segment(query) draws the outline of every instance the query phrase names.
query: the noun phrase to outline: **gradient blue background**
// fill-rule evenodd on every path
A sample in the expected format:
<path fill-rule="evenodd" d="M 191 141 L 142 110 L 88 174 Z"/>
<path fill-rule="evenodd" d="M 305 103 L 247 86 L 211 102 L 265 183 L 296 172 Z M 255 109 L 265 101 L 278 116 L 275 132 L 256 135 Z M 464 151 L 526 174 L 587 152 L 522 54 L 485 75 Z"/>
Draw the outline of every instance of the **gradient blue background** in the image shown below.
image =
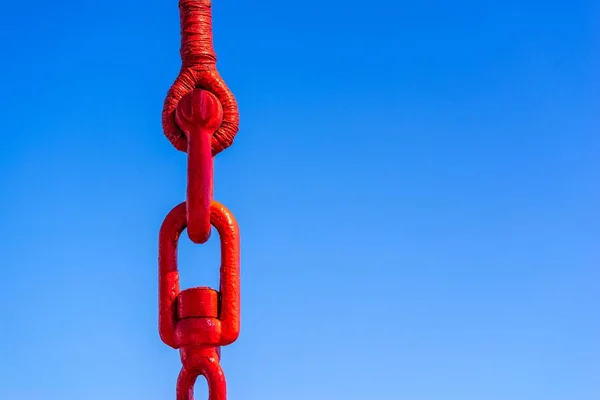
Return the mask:
<path fill-rule="evenodd" d="M 237 141 L 216 160 L 216 197 L 236 213 L 243 234 L 242 331 L 239 341 L 222 351 L 231 400 L 378 399 L 447 400 L 596 400 L 600 398 L 599 183 L 600 6 L 593 1 L 336 1 L 306 2 L 214 0 L 214 27 L 219 69 L 239 101 L 242 120 Z M 173 400 L 179 364 L 178 353 L 162 344 L 157 333 L 157 232 L 165 214 L 185 196 L 185 158 L 161 134 L 160 115 L 163 99 L 179 68 L 179 20 L 176 0 L 5 2 L 0 13 L 2 43 L 0 252 L 2 259 L 0 354 L 0 399 Z M 218 244 L 196 247 L 185 238 L 181 246 L 182 286 L 217 285 Z M 207 398 L 202 378 L 197 387 L 197 400 Z"/>

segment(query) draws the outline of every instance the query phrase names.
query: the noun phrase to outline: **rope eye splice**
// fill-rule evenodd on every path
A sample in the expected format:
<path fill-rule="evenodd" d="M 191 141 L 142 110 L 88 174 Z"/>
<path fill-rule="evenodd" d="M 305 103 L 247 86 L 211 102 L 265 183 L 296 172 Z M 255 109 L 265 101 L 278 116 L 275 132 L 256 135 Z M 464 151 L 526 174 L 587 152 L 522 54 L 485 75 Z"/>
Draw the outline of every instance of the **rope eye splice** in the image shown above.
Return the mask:
<path fill-rule="evenodd" d="M 240 246 L 238 225 L 231 212 L 223 205 L 213 200 L 213 157 L 231 145 L 238 130 L 239 116 L 236 100 L 216 69 L 216 56 L 213 48 L 211 0 L 180 0 L 181 50 L 182 67 L 178 76 L 167 94 L 162 115 L 163 129 L 166 137 L 177 150 L 188 153 L 186 201 L 174 207 L 167 215 L 160 229 L 158 262 L 159 272 L 159 331 L 161 339 L 167 345 L 180 351 L 182 368 L 177 381 L 176 400 L 193 400 L 193 387 L 198 376 L 202 375 L 208 380 L 209 400 L 226 400 L 226 380 L 220 365 L 220 347 L 230 345 L 238 338 L 240 327 Z M 206 286 L 180 290 L 177 256 L 178 242 L 182 232 L 186 230 L 193 243 L 201 244 L 208 241 L 213 225 L 219 233 L 221 248 L 220 283 L 219 292 Z"/>

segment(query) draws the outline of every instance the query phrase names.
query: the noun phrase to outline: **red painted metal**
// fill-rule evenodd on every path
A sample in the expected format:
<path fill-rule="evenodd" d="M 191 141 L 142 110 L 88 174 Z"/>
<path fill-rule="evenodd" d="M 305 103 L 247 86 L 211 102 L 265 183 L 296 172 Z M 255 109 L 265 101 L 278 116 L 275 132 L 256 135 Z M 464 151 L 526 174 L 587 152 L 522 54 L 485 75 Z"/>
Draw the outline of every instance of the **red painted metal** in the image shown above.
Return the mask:
<path fill-rule="evenodd" d="M 218 318 L 219 300 L 219 292 L 213 289 L 205 287 L 198 287 L 181 291 L 177 299 L 177 316 L 181 319 L 199 317 L 214 318 Z"/>
<path fill-rule="evenodd" d="M 213 195 L 213 161 L 211 145 L 212 136 L 221 125 L 223 117 L 223 109 L 216 96 L 209 92 L 201 89 L 196 89 L 183 96 L 176 109 L 175 117 L 177 125 L 185 133 L 187 140 L 188 168 L 187 197 L 187 230 L 189 238 L 195 243 L 204 243 L 209 239 L 211 230 L 210 217 L 210 205 Z"/>
<path fill-rule="evenodd" d="M 226 400 L 226 382 L 224 374 L 219 364 L 220 358 L 220 354 L 218 348 L 201 348 L 181 349 L 182 368 L 177 381 L 177 400 L 194 400 L 194 385 L 196 380 L 199 375 L 203 375 L 207 380 L 209 393 L 209 400 Z"/>
<path fill-rule="evenodd" d="M 177 400 L 193 400 L 193 387 L 198 375 L 206 376 L 209 388 L 209 400 L 226 400 L 226 381 L 220 365 L 220 347 L 230 344 L 238 338 L 240 327 L 240 261 L 239 232 L 237 222 L 229 210 L 213 199 L 213 157 L 232 144 L 239 126 L 239 115 L 235 98 L 218 73 L 212 39 L 211 0 L 179 0 L 181 23 L 181 49 L 182 67 L 165 100 L 162 116 L 164 133 L 177 150 L 187 152 L 188 157 L 186 202 L 179 204 L 168 213 L 161 227 L 159 237 L 159 334 L 164 343 L 180 351 L 182 367 L 177 383 Z M 211 226 L 215 227 L 219 233 L 221 248 L 220 285 L 218 291 L 208 287 L 198 287 L 180 290 L 177 256 L 178 242 L 183 231 L 187 228 L 189 238 L 196 243 L 204 243 L 210 238 Z"/>
<path fill-rule="evenodd" d="M 218 230 L 221 246 L 221 257 L 219 299 L 215 307 L 215 297 L 210 288 L 197 288 L 180 291 L 177 258 L 177 250 L 179 238 L 186 226 L 186 203 L 182 203 L 172 209 L 165 219 L 161 227 L 159 237 L 159 330 L 161 338 L 166 344 L 174 348 L 189 346 L 225 346 L 235 341 L 239 335 L 240 323 L 240 264 L 239 231 L 237 223 L 231 212 L 215 200 L 211 204 L 211 224 Z M 218 314 L 214 315 L 217 308 Z"/>

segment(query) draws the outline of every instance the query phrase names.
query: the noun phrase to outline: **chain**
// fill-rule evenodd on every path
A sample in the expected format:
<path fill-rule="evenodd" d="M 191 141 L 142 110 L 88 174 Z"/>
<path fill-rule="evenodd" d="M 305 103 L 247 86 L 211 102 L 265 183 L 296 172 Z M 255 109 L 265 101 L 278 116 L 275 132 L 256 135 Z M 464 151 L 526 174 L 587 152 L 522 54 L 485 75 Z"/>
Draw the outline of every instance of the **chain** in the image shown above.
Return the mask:
<path fill-rule="evenodd" d="M 160 228 L 159 239 L 159 334 L 164 343 L 180 351 L 182 366 L 177 382 L 177 400 L 193 400 L 193 387 L 198 376 L 202 375 L 208 380 L 209 400 L 226 400 L 226 381 L 220 365 L 220 347 L 233 343 L 239 335 L 240 323 L 240 259 L 239 230 L 236 220 L 227 208 L 213 199 L 213 157 L 232 144 L 239 125 L 239 115 L 235 98 L 218 73 L 212 39 L 211 0 L 179 0 L 181 22 L 181 71 L 167 94 L 162 115 L 164 133 L 176 149 L 188 153 L 186 201 L 178 205 L 169 212 Z M 188 237 L 195 243 L 204 244 L 210 236 L 212 226 L 219 234 L 221 249 L 220 284 L 219 292 L 206 286 L 180 290 L 177 256 L 178 242 L 182 232 L 187 229 Z"/>

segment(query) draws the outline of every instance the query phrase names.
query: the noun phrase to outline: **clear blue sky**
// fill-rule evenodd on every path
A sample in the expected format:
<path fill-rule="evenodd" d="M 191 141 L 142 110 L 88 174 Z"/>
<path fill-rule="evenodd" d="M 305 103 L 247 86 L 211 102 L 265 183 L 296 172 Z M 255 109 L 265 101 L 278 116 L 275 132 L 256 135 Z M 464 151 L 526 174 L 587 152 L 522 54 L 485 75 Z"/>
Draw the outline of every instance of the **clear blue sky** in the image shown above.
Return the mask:
<path fill-rule="evenodd" d="M 600 251 L 599 81 L 600 62 L 599 7 L 596 1 L 335 1 L 307 2 L 214 0 L 215 40 L 219 69 L 239 101 L 242 122 L 236 143 L 216 161 L 216 198 L 235 212 L 242 230 L 242 331 L 239 341 L 222 351 L 231 400 L 379 399 L 396 400 L 597 400 L 600 395 Z M 180 69 L 177 0 L 35 1 L 9 2 L 0 11 L 2 97 L 0 244 L 3 277 L 0 340 L 0 399 L 173 400 L 180 363 L 178 353 L 161 343 L 157 331 L 157 232 L 166 213 L 184 198 L 186 159 L 162 135 L 160 120 L 163 97 Z M 199 248 L 184 239 L 180 250 L 183 286 L 217 285 L 218 251 L 216 239 Z M 197 400 L 206 399 L 203 379 L 197 386 Z"/>

